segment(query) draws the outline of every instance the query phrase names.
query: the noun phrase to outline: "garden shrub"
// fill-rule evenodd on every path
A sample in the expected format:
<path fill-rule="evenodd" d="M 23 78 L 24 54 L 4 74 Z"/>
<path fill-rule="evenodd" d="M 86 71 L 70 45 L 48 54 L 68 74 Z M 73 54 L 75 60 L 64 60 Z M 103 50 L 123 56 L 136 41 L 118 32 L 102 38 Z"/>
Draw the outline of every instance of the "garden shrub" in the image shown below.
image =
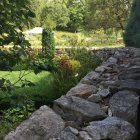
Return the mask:
<path fill-rule="evenodd" d="M 82 78 L 89 72 L 94 70 L 101 62 L 101 60 L 94 55 L 90 53 L 90 52 L 85 49 L 82 49 L 79 48 L 75 49 L 69 49 L 67 50 L 67 54 L 59 58 L 58 69 L 54 74 L 53 72 L 54 80 L 54 93 L 53 93 L 56 98 L 58 98 L 62 95 L 66 94 L 68 90 L 77 84 L 81 79 Z"/>
<path fill-rule="evenodd" d="M 47 59 L 51 61 L 54 57 L 55 46 L 54 41 L 54 36 L 53 32 L 51 28 L 44 28 L 42 34 L 42 49 L 43 53 L 45 53 L 47 57 Z"/>
<path fill-rule="evenodd" d="M 97 66 L 101 64 L 102 61 L 100 61 L 102 60 L 95 55 L 91 53 L 93 52 L 87 50 L 86 48 L 76 48 L 74 49 L 67 49 L 67 51 L 70 57 L 74 59 L 75 60 L 79 61 L 81 65 L 81 66 L 78 72 L 79 74 L 79 81 L 80 79 L 80 78 L 84 77 L 87 73 L 94 70 Z"/>
<path fill-rule="evenodd" d="M 124 35 L 124 42 L 127 47 L 136 47 L 140 48 L 140 13 L 139 15 L 140 11 L 140 0 L 134 0 L 133 3 L 131 11 L 130 17 L 128 21 L 128 23 L 125 30 Z"/>

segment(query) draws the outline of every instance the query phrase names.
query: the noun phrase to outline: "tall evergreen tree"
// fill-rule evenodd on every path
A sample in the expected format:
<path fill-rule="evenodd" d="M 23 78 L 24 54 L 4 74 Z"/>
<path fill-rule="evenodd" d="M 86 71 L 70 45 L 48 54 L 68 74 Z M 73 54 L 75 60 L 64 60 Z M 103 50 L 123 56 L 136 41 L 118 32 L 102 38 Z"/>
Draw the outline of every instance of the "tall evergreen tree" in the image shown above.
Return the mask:
<path fill-rule="evenodd" d="M 140 0 L 134 0 L 133 3 L 130 16 L 128 23 L 125 30 L 124 37 L 124 42 L 126 46 L 131 47 L 136 47 L 140 48 Z"/>

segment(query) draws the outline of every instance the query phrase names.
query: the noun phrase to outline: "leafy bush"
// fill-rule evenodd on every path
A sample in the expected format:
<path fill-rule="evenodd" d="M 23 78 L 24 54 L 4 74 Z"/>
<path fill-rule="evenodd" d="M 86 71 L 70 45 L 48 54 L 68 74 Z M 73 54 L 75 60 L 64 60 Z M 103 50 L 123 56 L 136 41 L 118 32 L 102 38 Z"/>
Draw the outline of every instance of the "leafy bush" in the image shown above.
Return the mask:
<path fill-rule="evenodd" d="M 81 66 L 78 72 L 79 72 L 79 80 L 83 77 L 89 72 L 94 70 L 101 62 L 100 58 L 99 58 L 94 54 L 92 54 L 92 52 L 87 50 L 86 48 L 76 48 L 74 49 L 68 49 L 67 51 L 70 57 L 74 59 L 75 60 L 79 61 L 81 65 Z"/>
<path fill-rule="evenodd" d="M 33 111 L 35 111 L 35 109 L 33 105 L 28 104 L 23 106 L 12 108 L 9 109 L 4 112 L 4 118 L 8 121 L 14 123 L 16 123 L 24 120 L 25 119 L 26 119 L 30 116 Z"/>
<path fill-rule="evenodd" d="M 90 52 L 85 49 L 80 49 L 81 48 L 77 49 L 68 49 L 67 52 L 69 53 L 59 58 L 58 69 L 54 74 L 53 72 L 54 80 L 54 93 L 53 93 L 55 98 L 57 98 L 64 94 L 66 94 L 68 90 L 78 83 L 81 79 L 82 78 L 89 72 L 95 69 L 101 62 L 101 60 L 95 56 L 96 55 L 90 53 Z"/>

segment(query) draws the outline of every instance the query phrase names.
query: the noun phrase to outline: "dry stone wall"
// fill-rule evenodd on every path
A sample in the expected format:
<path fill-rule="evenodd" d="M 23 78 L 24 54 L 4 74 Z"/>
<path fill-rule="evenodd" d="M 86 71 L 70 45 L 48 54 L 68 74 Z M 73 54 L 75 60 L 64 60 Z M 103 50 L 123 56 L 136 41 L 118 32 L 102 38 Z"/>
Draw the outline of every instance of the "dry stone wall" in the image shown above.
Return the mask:
<path fill-rule="evenodd" d="M 67 94 L 54 101 L 53 109 L 48 108 L 47 106 L 43 106 L 38 110 L 27 120 L 17 127 L 15 131 L 8 134 L 5 138 L 5 140 L 139 140 L 140 138 L 139 132 L 140 120 L 140 104 L 139 100 L 140 94 L 140 49 L 132 48 L 119 48 L 115 49 L 106 49 L 98 51 L 97 54 L 100 58 L 107 59 L 102 65 L 98 67 L 93 71 L 87 74 L 76 86 L 69 90 Z"/>

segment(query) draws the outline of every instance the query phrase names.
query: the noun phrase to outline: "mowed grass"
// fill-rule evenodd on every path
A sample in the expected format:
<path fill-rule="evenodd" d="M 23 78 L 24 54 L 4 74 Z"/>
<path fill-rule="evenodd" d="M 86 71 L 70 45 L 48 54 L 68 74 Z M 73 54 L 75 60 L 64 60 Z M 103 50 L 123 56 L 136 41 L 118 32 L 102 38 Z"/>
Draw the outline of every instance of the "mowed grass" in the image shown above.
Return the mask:
<path fill-rule="evenodd" d="M 44 71 L 38 74 L 37 75 L 30 71 L 15 71 L 11 72 L 5 71 L 0 71 L 0 78 L 4 78 L 11 81 L 13 85 L 15 83 L 16 83 L 15 86 L 19 87 L 23 83 L 19 82 L 21 81 L 17 82 L 21 73 L 23 74 L 24 72 L 25 76 L 22 79 L 31 81 L 32 82 L 35 84 L 34 86 L 21 88 L 16 88 L 13 92 L 13 93 L 20 94 L 25 93 L 29 95 L 29 98 L 30 96 L 32 100 L 36 100 L 36 98 L 43 98 L 41 97 L 46 98 L 41 100 L 43 101 L 44 100 L 44 104 L 46 100 L 47 99 L 50 99 L 48 100 L 53 100 L 54 96 L 53 98 L 53 78 L 51 74 L 51 73 Z"/>

